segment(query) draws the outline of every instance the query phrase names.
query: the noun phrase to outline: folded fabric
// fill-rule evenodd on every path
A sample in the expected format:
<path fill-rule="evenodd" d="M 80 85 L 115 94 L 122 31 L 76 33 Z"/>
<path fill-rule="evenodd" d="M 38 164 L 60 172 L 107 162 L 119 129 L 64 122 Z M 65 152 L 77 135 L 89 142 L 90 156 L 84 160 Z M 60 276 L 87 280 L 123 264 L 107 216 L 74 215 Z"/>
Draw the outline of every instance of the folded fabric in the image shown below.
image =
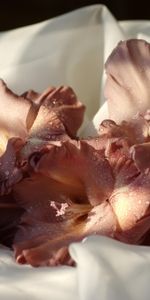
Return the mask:
<path fill-rule="evenodd" d="M 72 86 L 78 96 L 87 107 L 84 125 L 80 133 L 83 136 L 94 135 L 101 121 L 107 117 L 107 107 L 104 103 L 103 86 L 105 81 L 104 68 L 104 63 L 112 50 L 120 40 L 132 37 L 139 37 L 150 38 L 149 30 L 150 26 L 150 21 L 136 22 L 122 22 L 118 23 L 105 6 L 97 5 L 83 8 L 74 12 L 34 25 L 6 32 L 0 34 L 0 45 L 1 49 L 0 64 L 0 75 L 14 91 L 21 94 L 25 90 L 34 89 L 40 92 L 50 85 L 67 85 Z M 77 268 L 68 267 L 46 268 L 33 269 L 29 266 L 19 266 L 14 262 L 11 251 L 7 249 L 0 249 L 0 295 L 3 300 L 10 299 L 33 299 L 37 300 L 46 299 L 60 300 L 75 299 L 100 299 L 105 300 L 118 299 L 149 300 L 149 266 L 150 262 L 149 247 L 128 246 L 104 237 L 91 237 L 81 243 L 70 245 L 70 253 L 77 263 Z"/>

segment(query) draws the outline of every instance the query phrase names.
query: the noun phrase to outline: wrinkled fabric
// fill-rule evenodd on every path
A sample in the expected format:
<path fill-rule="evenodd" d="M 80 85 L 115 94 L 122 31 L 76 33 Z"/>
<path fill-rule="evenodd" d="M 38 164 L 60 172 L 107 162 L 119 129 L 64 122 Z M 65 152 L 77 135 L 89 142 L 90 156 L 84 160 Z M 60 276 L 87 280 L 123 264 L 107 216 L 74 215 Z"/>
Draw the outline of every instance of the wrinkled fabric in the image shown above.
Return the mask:
<path fill-rule="evenodd" d="M 105 7 L 93 7 L 77 11 L 77 15 L 72 14 L 64 17 L 61 23 L 61 18 L 58 19 L 48 26 L 49 22 L 41 24 L 43 32 L 40 31 L 41 25 L 30 26 L 30 33 L 28 28 L 10 32 L 1 39 L 1 73 L 10 86 L 21 93 L 25 90 L 32 88 L 36 90 L 42 90 L 51 83 L 53 85 L 58 85 L 64 82 L 74 87 L 82 100 L 89 103 L 86 117 L 93 117 L 99 106 L 99 85 L 102 72 L 103 59 L 106 61 L 107 56 L 120 39 L 124 39 L 127 37 L 133 37 L 140 30 L 146 34 L 149 24 L 146 22 L 133 24 L 131 34 L 130 29 L 130 25 L 123 23 L 120 28 L 115 20 Z M 53 299 L 89 299 L 93 298 L 112 299 L 122 298 L 149 299 L 148 286 L 149 278 L 147 270 L 148 262 L 147 247 L 137 247 L 136 249 L 128 246 L 129 252 L 125 248 L 121 253 L 123 243 L 114 243 L 112 239 L 103 239 L 97 236 L 95 238 L 98 243 L 91 242 L 91 246 L 94 250 L 89 257 L 90 244 L 87 244 L 87 249 L 83 250 L 82 243 L 78 243 L 80 248 L 78 258 L 72 253 L 72 257 L 77 263 L 76 269 L 57 267 L 58 272 L 54 269 L 50 268 L 32 269 L 28 266 L 24 266 L 12 265 L 12 257 L 10 261 L 6 250 L 4 250 L 4 258 L 1 254 L 1 265 L 3 269 L 2 282 L 1 291 L 4 299 L 9 298 L 11 292 L 11 298 L 22 297 L 26 296 L 26 299 L 33 297 L 42 299 L 44 295 Z M 93 127 L 99 129 L 100 124 L 103 119 L 108 117 L 105 104 L 105 109 L 99 113 L 100 117 L 95 118 L 88 130 L 87 136 L 92 135 Z M 119 141 L 118 146 L 124 149 L 117 151 L 117 160 L 120 155 L 127 153 L 132 141 L 132 137 L 136 140 L 135 134 L 127 141 Z M 107 148 L 107 156 L 111 154 L 110 164 L 113 165 L 116 159 L 113 154 L 116 147 L 115 139 Z M 75 31 L 61 26 L 62 31 L 58 29 L 61 24 L 70 21 L 73 27 L 78 23 L 88 24 L 88 26 L 81 26 L 79 31 L 77 26 Z M 62 214 L 65 211 L 66 205 L 62 206 L 52 201 L 51 204 L 55 211 L 54 216 Z M 94 139 L 87 142 L 94 145 L 104 153 L 104 149 L 107 143 L 106 135 L 99 145 Z M 129 153 L 130 159 L 135 157 L 135 162 L 138 172 L 141 167 L 134 152 L 134 146 Z M 3 46 L 7 57 L 7 47 L 12 39 L 11 45 L 12 53 L 10 56 L 10 49 L 7 61 L 2 58 L 3 54 Z M 58 253 L 59 259 L 52 259 L 51 264 L 61 261 L 61 256 L 66 255 L 66 248 Z M 30 156 L 30 162 L 32 167 L 39 161 L 39 157 L 33 155 L 33 160 Z M 50 48 L 48 41 L 46 45 L 43 59 L 42 57 L 42 45 L 47 37 L 50 42 Z M 31 51 L 24 51 L 24 44 L 25 39 Z M 102 42 L 104 37 L 107 32 L 105 43 L 100 44 L 97 35 L 101 37 Z M 143 136 L 143 131 L 140 130 L 140 143 L 145 143 Z M 55 56 L 46 57 L 46 53 L 53 53 L 50 49 L 55 50 Z M 72 39 L 69 47 L 59 47 L 66 44 L 67 40 Z M 94 266 L 94 275 L 91 279 L 91 271 L 88 266 Z M 53 31 L 57 27 L 52 41 L 49 32 Z M 57 40 L 59 45 L 55 44 L 55 34 L 60 36 Z M 32 153 L 34 139 L 32 143 L 28 141 L 29 145 Z M 28 156 L 27 151 L 21 153 L 27 160 Z M 137 227 L 147 223 L 147 217 L 140 225 L 138 222 Z M 91 226 L 97 221 L 96 216 L 91 221 Z M 82 270 L 84 260 L 88 269 Z M 32 259 L 32 257 L 29 252 L 25 250 L 25 254 Z M 6 289 L 4 279 L 5 273 L 7 280 L 7 289 Z M 18 45 L 16 36 L 21 33 Z M 98 55 L 101 46 L 101 53 L 104 53 L 104 57 Z M 108 33 L 114 30 L 115 34 L 110 34 L 108 40 Z M 119 262 L 120 253 L 125 254 Z M 133 167 L 131 174 L 135 174 L 135 167 Z M 57 146 L 61 144 L 57 142 L 52 142 Z M 99 22 L 102 22 L 104 26 L 99 26 Z M 24 168 L 24 174 L 27 175 L 26 168 Z M 108 206 L 105 206 L 106 212 L 108 211 Z M 42 274 L 39 281 L 38 274 Z M 85 31 L 84 39 L 81 37 Z M 21 48 L 24 53 L 20 55 Z M 44 146 L 40 144 L 39 150 Z M 144 225 L 143 233 L 147 227 Z M 37 36 L 33 40 L 33 34 Z M 101 257 L 95 253 L 101 253 Z M 124 288 L 128 285 L 128 291 Z M 130 265 L 129 271 L 126 267 Z M 123 266 L 120 269 L 120 262 Z M 64 55 L 68 51 L 69 55 Z M 70 274 L 67 278 L 65 274 Z M 112 277 L 107 277 L 112 273 Z M 66 281 L 70 283 L 66 286 Z M 101 265 L 105 268 L 100 269 Z M 31 39 L 33 43 L 29 44 Z M 84 209 L 87 211 L 87 205 Z M 92 97 L 92 101 L 88 100 Z M 106 254 L 105 259 L 103 254 Z M 112 257 L 117 258 L 112 260 Z M 6 263 L 9 260 L 9 265 Z M 80 44 L 80 37 L 82 41 Z M 98 280 L 91 280 L 95 278 Z"/>

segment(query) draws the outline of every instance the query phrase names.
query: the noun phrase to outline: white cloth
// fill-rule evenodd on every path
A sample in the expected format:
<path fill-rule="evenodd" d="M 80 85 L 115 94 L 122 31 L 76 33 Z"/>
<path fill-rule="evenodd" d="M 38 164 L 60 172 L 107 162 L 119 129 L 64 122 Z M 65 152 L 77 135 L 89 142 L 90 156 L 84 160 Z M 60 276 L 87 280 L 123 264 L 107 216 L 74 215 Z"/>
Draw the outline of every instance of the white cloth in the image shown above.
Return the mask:
<path fill-rule="evenodd" d="M 81 132 L 82 135 L 93 135 L 100 121 L 107 116 L 107 105 L 100 110 L 100 106 L 104 103 L 103 92 L 103 86 L 105 79 L 103 72 L 103 65 L 110 52 L 119 40 L 134 37 L 150 39 L 150 21 L 131 21 L 117 22 L 105 6 L 97 5 L 83 8 L 65 15 L 34 25 L 6 32 L 0 34 L 0 75 L 14 91 L 21 93 L 25 90 L 31 88 L 40 91 L 50 85 L 57 85 L 64 84 L 72 86 L 87 108 L 85 122 Z M 36 269 L 29 266 L 20 266 L 15 263 L 11 251 L 4 249 L 0 250 L 0 300 L 43 300 L 92 300 L 150 300 L 150 248 L 125 245 L 107 238 L 95 236 L 88 238 L 81 243 L 75 243 L 70 246 L 70 253 L 77 263 L 77 267 L 38 268 Z"/>

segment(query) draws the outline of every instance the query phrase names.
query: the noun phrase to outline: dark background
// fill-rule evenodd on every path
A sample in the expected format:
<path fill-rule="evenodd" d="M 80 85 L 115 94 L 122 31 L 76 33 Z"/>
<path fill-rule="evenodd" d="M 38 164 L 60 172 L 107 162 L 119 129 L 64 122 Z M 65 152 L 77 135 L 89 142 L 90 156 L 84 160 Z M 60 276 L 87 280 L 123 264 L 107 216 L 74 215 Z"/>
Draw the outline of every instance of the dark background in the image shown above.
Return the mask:
<path fill-rule="evenodd" d="M 115 16 L 118 20 L 131 19 L 150 19 L 150 1 L 140 0 L 108 0 L 104 1 L 80 0 L 34 0 L 25 0 L 27 1 L 22 0 L 18 1 L 19 0 L 0 0 L 0 30 L 6 30 L 26 25 L 35 23 L 64 13 L 83 6 L 94 4 L 105 4 L 111 11 Z"/>

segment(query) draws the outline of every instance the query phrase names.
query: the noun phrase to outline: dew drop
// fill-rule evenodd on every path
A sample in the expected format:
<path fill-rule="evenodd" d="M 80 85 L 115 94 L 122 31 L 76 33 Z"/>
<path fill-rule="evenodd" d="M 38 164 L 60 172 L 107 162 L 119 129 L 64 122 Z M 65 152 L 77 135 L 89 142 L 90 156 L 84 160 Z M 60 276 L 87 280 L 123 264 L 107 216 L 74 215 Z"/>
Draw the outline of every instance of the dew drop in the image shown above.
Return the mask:
<path fill-rule="evenodd" d="M 5 171 L 5 175 L 8 176 L 9 175 L 9 171 L 7 171 L 9 170 Z"/>

